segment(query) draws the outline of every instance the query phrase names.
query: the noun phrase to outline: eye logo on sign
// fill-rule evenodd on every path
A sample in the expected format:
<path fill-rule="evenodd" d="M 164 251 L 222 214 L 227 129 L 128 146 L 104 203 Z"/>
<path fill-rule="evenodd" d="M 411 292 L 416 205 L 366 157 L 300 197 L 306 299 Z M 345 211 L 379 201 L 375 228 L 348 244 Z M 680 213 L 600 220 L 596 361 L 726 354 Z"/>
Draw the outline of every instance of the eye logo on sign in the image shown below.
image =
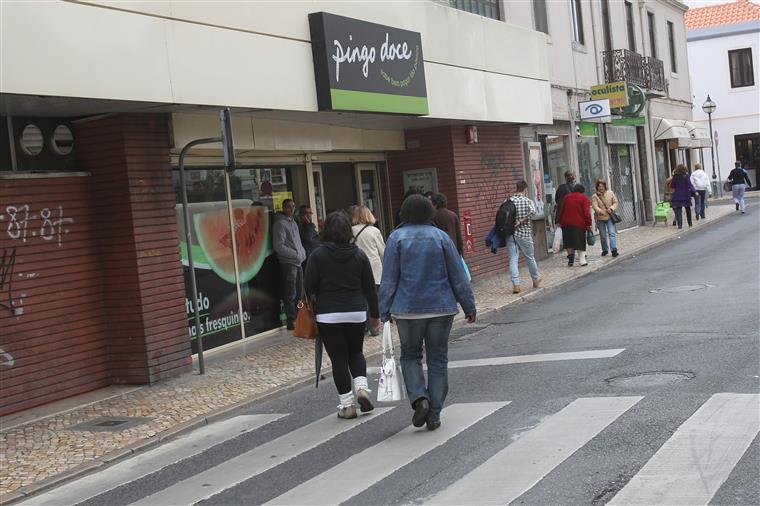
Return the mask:
<path fill-rule="evenodd" d="M 580 120 L 600 122 L 607 122 L 611 121 L 610 99 L 603 99 L 601 100 L 596 100 L 581 102 L 579 102 Z"/>

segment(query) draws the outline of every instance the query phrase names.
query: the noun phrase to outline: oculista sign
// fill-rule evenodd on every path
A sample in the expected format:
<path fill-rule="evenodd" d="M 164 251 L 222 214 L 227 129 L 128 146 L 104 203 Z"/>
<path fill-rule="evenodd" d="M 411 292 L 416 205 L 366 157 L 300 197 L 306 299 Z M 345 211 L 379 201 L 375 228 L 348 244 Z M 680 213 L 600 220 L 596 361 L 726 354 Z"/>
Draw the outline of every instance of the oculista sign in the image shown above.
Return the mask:
<path fill-rule="evenodd" d="M 419 33 L 321 12 L 309 14 L 310 30 L 319 109 L 331 111 L 338 110 L 393 113 L 420 115 L 428 114 L 428 109 L 421 38 Z"/>

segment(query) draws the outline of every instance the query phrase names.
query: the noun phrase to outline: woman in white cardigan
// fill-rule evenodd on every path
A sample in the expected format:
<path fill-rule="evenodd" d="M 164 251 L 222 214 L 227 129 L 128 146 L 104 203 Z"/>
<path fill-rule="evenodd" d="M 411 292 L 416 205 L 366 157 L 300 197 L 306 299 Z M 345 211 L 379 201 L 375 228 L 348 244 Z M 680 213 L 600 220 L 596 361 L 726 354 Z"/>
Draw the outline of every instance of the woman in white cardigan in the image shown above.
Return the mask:
<path fill-rule="evenodd" d="M 379 290 L 379 286 L 382 275 L 383 258 L 385 249 L 385 243 L 381 231 L 375 226 L 376 220 L 370 209 L 365 206 L 352 206 L 350 210 L 352 227 L 352 231 L 354 238 L 354 242 L 366 255 L 369 259 L 377 290 Z M 379 330 L 370 326 L 368 329 L 371 335 L 376 336 Z"/>

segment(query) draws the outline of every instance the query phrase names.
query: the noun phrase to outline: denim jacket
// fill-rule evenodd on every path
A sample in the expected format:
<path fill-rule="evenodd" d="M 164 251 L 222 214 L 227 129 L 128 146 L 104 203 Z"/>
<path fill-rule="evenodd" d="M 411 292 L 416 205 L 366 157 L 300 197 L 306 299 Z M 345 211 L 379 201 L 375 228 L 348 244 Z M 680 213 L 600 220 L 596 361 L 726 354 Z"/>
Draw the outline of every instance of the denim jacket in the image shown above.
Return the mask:
<path fill-rule="evenodd" d="M 466 314 L 475 314 L 475 302 L 473 292 L 465 274 L 460 255 L 450 237 L 443 231 L 431 225 L 402 225 L 392 232 L 386 245 L 379 295 L 380 316 L 383 321 L 389 320 L 391 314 L 454 314 L 458 313 L 457 302 L 461 305 Z"/>

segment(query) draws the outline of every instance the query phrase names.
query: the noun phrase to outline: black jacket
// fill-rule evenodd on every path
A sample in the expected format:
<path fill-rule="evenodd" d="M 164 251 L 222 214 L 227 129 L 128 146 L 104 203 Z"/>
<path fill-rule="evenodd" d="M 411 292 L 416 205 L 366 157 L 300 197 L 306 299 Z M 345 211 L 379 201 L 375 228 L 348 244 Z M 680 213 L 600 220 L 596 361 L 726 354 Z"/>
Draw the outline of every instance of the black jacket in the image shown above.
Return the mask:
<path fill-rule="evenodd" d="M 729 173 L 728 180 L 733 184 L 745 184 L 749 187 L 752 187 L 751 183 L 745 170 L 741 168 L 735 168 Z"/>
<path fill-rule="evenodd" d="M 557 189 L 555 193 L 555 223 L 558 223 L 562 204 L 564 197 L 572 192 L 575 186 L 575 184 L 562 183 Z"/>
<path fill-rule="evenodd" d="M 379 318 L 378 303 L 375 282 L 370 263 L 366 255 L 355 244 L 339 246 L 333 243 L 324 243 L 312 252 L 308 259 L 304 284 L 307 294 L 316 297 L 315 314 L 342 312 L 367 311 L 368 305 L 370 317 Z"/>

